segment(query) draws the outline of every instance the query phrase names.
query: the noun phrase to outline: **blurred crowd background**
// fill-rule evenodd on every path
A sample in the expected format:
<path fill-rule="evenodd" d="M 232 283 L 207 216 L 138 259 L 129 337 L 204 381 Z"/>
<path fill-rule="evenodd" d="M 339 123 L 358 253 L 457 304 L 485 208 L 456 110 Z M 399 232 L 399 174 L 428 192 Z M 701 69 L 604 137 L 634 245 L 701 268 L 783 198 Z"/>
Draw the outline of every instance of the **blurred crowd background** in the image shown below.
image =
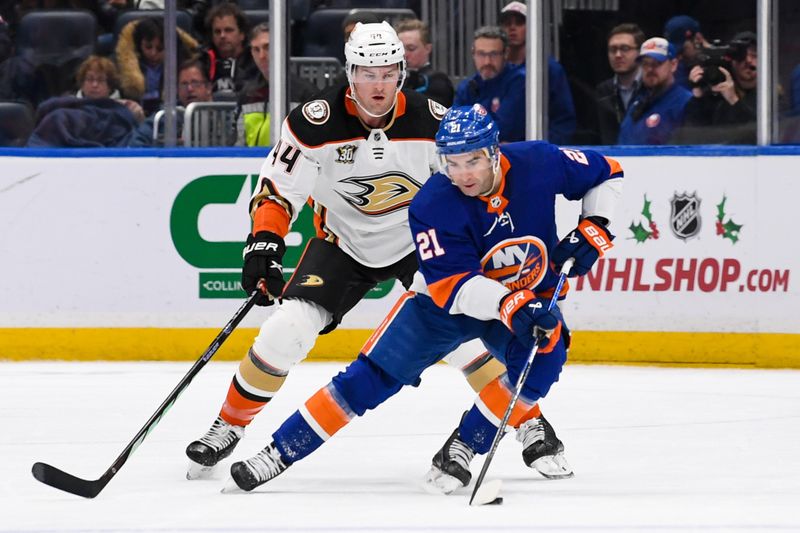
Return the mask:
<path fill-rule="evenodd" d="M 545 31 L 540 35 L 547 57 L 545 86 L 548 140 L 562 145 L 756 144 L 757 0 L 545 0 Z M 1 0 L 0 5 L 0 146 L 63 147 L 161 147 L 164 127 L 164 0 Z M 404 89 L 419 91 L 446 106 L 480 102 L 495 116 L 505 143 L 525 138 L 526 27 L 528 14 L 526 2 L 495 0 L 288 0 L 288 70 L 282 78 L 292 108 L 329 87 L 345 85 L 343 44 L 356 22 L 389 21 L 405 44 L 408 73 Z M 177 0 L 177 123 L 180 146 L 268 146 L 270 141 L 269 66 L 270 61 L 269 0 Z M 775 141 L 782 143 L 800 142 L 800 42 L 792 36 L 800 21 L 800 2 L 778 1 L 773 98 Z"/>

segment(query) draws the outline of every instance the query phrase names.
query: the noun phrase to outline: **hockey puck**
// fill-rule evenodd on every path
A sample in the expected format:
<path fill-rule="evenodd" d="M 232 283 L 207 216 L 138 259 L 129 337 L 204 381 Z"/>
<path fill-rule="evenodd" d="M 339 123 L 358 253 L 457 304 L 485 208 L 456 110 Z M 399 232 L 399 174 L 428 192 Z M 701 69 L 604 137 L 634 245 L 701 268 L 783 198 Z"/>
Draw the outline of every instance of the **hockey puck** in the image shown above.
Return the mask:
<path fill-rule="evenodd" d="M 498 497 L 491 501 L 486 504 L 488 505 L 502 505 L 503 503 L 503 498 L 502 496 L 498 496 Z"/>

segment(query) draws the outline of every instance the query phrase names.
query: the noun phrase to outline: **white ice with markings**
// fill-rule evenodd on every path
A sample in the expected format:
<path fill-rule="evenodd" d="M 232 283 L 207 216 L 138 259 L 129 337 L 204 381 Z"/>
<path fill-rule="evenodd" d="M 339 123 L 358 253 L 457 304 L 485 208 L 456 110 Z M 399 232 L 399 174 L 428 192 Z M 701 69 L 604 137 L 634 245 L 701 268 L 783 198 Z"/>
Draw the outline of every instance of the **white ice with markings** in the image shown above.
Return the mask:
<path fill-rule="evenodd" d="M 427 494 L 420 485 L 432 458 L 470 404 L 473 395 L 460 374 L 441 365 L 428 370 L 419 389 L 407 388 L 380 408 L 351 423 L 314 454 L 250 494 L 220 494 L 231 459 L 208 481 L 186 481 L 184 447 L 206 430 L 215 417 L 236 364 L 211 361 L 97 499 L 89 500 L 58 491 L 34 480 L 30 471 L 35 460 L 49 463 L 79 477 L 95 479 L 103 473 L 187 370 L 191 363 L 0 363 L 0 531 L 192 531 L 383 532 L 422 531 L 481 532 L 507 531 L 604 532 L 629 531 L 800 531 L 800 372 L 784 370 L 699 369 L 569 365 L 541 406 L 566 446 L 566 455 L 575 471 L 574 479 L 549 481 L 523 466 L 519 443 L 508 437 L 502 442 L 486 479 L 502 479 L 502 506 L 468 507 L 470 488 L 445 497 Z M 345 365 L 329 363 L 303 363 L 294 369 L 280 394 L 251 425 L 233 458 L 249 457 L 266 444 L 272 429 Z M 483 459 L 472 462 L 476 478 Z"/>

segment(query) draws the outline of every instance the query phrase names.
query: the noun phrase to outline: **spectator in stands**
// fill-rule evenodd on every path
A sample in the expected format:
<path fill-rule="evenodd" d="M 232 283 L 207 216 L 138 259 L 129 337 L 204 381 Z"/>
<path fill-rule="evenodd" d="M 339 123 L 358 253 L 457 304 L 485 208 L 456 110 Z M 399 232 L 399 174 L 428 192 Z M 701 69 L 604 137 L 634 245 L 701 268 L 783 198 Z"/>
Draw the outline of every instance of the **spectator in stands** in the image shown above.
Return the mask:
<path fill-rule="evenodd" d="M 691 89 L 688 77 L 689 71 L 696 62 L 697 55 L 700 48 L 708 45 L 702 34 L 699 22 L 695 19 L 686 15 L 677 15 L 667 21 L 664 28 L 664 37 L 675 47 L 678 65 L 675 75 L 676 82 L 687 89 Z"/>
<path fill-rule="evenodd" d="M 160 108 L 162 100 L 161 96 L 163 84 L 164 50 L 163 42 L 164 28 L 162 18 L 147 17 L 132 21 L 125 26 L 120 33 L 116 49 L 116 58 L 120 73 L 121 92 L 128 98 L 138 101 L 148 116 Z M 186 32 L 177 27 L 178 38 L 177 57 L 179 64 L 191 58 L 198 46 L 198 42 Z"/>
<path fill-rule="evenodd" d="M 462 81 L 457 88 L 453 106 L 461 106 L 479 103 L 488 110 L 499 129 L 501 142 L 522 141 L 525 137 L 525 70 L 506 63 L 507 49 L 507 36 L 499 27 L 485 26 L 475 30 L 472 51 L 473 58 L 477 73 L 473 76 Z"/>
<path fill-rule="evenodd" d="M 76 78 L 79 88 L 75 95 L 78 98 L 96 99 L 109 98 L 113 99 L 125 106 L 133 115 L 137 122 L 141 122 L 144 118 L 144 111 L 140 104 L 133 100 L 122 97 L 119 90 L 120 84 L 119 71 L 112 61 L 107 58 L 96 56 L 90 56 L 81 63 L 76 74 Z"/>
<path fill-rule="evenodd" d="M 406 19 L 399 22 L 395 28 L 404 46 L 407 72 L 404 88 L 413 90 L 422 93 L 448 108 L 452 105 L 454 93 L 454 87 L 448 75 L 434 70 L 430 62 L 432 47 L 428 25 L 423 21 L 416 19 Z"/>
<path fill-rule="evenodd" d="M 237 126 L 237 146 L 270 146 L 269 69 L 270 32 L 268 23 L 260 23 L 250 31 L 250 50 L 252 54 L 253 60 L 259 71 L 259 77 L 246 83 L 237 100 L 236 120 Z M 289 87 L 288 99 L 291 104 L 307 101 L 318 91 L 317 87 L 307 81 L 287 72 Z"/>
<path fill-rule="evenodd" d="M 527 5 L 523 2 L 513 1 L 502 8 L 499 18 L 499 25 L 506 33 L 508 37 L 508 49 L 509 49 L 507 62 L 513 65 L 524 65 L 526 61 L 526 43 L 527 31 L 526 27 L 527 17 Z"/>
<path fill-rule="evenodd" d="M 77 77 L 80 88 L 77 95 L 51 98 L 43 102 L 37 109 L 36 126 L 26 146 L 57 147 L 81 147 L 126 146 L 133 131 L 144 116 L 139 104 L 130 100 L 120 100 L 113 98 L 117 92 L 119 76 L 115 66 L 107 57 L 90 56 L 79 67 Z"/>
<path fill-rule="evenodd" d="M 557 144 L 565 144 L 569 142 L 576 130 L 576 114 L 571 90 L 563 67 L 552 57 L 548 55 L 548 141 Z M 514 1 L 506 5 L 501 11 L 499 20 L 501 26 L 508 38 L 508 63 L 517 66 L 524 66 L 526 61 L 527 13 L 527 6 L 524 2 Z"/>
<path fill-rule="evenodd" d="M 179 106 L 183 108 L 194 102 L 205 102 L 212 101 L 212 86 L 205 72 L 204 65 L 197 60 L 189 60 L 179 65 L 178 78 L 178 87 L 177 94 Z M 129 147 L 147 147 L 163 144 L 163 139 L 154 140 L 155 113 L 143 121 L 135 131 L 129 143 Z M 176 126 L 179 137 L 182 131 L 183 123 L 183 109 L 179 109 L 176 118 Z M 163 125 L 163 118 L 161 124 Z"/>
<path fill-rule="evenodd" d="M 257 70 L 254 64 L 246 40 L 247 23 L 243 13 L 234 3 L 219 3 L 209 10 L 206 19 L 206 26 L 211 38 L 212 44 L 201 54 L 201 58 L 207 66 L 206 71 L 212 83 L 216 99 L 236 98 L 247 80 L 257 76 Z"/>
<path fill-rule="evenodd" d="M 598 84 L 596 88 L 596 104 L 598 119 L 598 131 L 601 144 L 608 145 L 615 144 L 619 135 L 619 128 L 629 106 L 644 90 L 641 70 L 638 60 L 640 48 L 645 39 L 645 35 L 638 25 L 630 23 L 625 23 L 614 27 L 610 32 L 607 41 L 607 50 L 609 65 L 614 73 L 612 77 Z"/>
<path fill-rule="evenodd" d="M 665 38 L 653 37 L 644 42 L 640 50 L 640 62 L 643 74 L 642 80 L 645 90 L 630 106 L 620 126 L 619 144 L 654 145 L 668 144 L 675 132 L 682 124 L 686 105 L 691 98 L 691 93 L 675 82 L 674 75 L 677 65 L 675 49 Z"/>
<path fill-rule="evenodd" d="M 704 144 L 755 144 L 757 136 L 756 122 L 757 97 L 756 93 L 757 77 L 757 38 L 755 33 L 747 31 L 736 34 L 729 44 L 730 70 L 722 66 L 716 67 L 721 74 L 719 83 L 708 84 L 705 67 L 698 65 L 694 66 L 689 73 L 689 79 L 692 84 L 692 97 L 686 107 L 685 124 L 679 139 L 681 143 Z"/>

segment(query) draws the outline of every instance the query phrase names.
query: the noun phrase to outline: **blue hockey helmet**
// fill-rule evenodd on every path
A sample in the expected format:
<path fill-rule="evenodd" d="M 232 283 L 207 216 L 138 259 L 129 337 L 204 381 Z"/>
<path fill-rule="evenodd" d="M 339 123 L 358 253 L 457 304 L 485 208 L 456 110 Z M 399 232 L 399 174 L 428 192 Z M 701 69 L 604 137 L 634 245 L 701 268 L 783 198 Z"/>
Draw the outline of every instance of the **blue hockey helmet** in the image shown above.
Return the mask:
<path fill-rule="evenodd" d="M 490 191 L 496 187 L 500 173 L 499 131 L 496 125 L 484 107 L 476 103 L 471 106 L 453 107 L 444 116 L 435 137 L 437 151 L 440 159 L 441 172 L 454 182 L 454 171 L 448 163 L 448 156 L 480 151 L 484 154 L 489 165 L 486 169 L 492 174 Z"/>
<path fill-rule="evenodd" d="M 482 105 L 476 103 L 471 106 L 463 106 L 450 108 L 442 119 L 439 129 L 435 136 L 435 140 L 438 153 L 442 156 L 465 153 L 486 148 L 492 154 L 496 153 L 499 143 L 499 130 L 487 111 Z"/>

